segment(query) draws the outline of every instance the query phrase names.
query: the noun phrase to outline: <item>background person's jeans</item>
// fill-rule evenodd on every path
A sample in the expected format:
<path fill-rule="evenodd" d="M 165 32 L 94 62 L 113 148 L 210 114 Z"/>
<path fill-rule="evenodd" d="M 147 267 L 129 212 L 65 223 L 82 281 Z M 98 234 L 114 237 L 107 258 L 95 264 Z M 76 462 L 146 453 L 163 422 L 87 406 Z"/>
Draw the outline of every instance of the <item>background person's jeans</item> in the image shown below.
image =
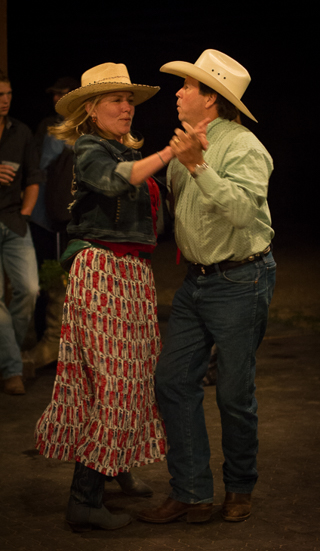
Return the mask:
<path fill-rule="evenodd" d="M 204 392 L 202 381 L 208 365 L 212 344 L 216 342 L 218 355 L 217 392 L 217 402 L 220 410 L 222 427 L 222 445 L 224 456 L 223 474 L 226 491 L 250 494 L 257 480 L 256 457 L 258 448 L 255 388 L 255 353 L 263 338 L 267 326 L 268 309 L 274 289 L 276 266 L 271 252 L 260 261 L 246 264 L 223 273 L 218 270 L 213 275 L 196 277 L 189 271 L 183 284 L 174 297 L 172 310 L 166 334 L 166 338 L 156 371 L 156 393 L 167 430 L 169 450 L 167 458 L 172 487 L 171 498 L 187 503 L 208 502 L 213 501 L 213 481 L 209 464 L 210 451 L 202 403 Z"/>
<path fill-rule="evenodd" d="M 29 227 L 25 237 L 20 237 L 0 222 L 0 339 L 0 367 L 3 380 L 16 375 L 22 375 L 22 363 L 20 349 L 26 334 L 34 309 L 38 291 L 38 277 L 36 257 Z M 12 289 L 12 296 L 8 309 L 5 303 L 4 276 L 4 269 L 9 279 Z"/>

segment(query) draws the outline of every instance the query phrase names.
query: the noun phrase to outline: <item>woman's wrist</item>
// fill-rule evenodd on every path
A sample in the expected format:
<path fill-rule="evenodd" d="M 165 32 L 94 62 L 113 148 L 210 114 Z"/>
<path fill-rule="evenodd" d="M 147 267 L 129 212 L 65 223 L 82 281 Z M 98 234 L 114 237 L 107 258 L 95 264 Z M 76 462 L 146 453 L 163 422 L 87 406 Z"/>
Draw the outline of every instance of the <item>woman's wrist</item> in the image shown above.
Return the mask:
<path fill-rule="evenodd" d="M 133 165 L 129 182 L 133 185 L 137 186 L 141 185 L 144 180 L 153 174 L 157 172 L 162 168 L 167 166 L 167 165 L 174 156 L 170 146 L 168 146 L 163 149 L 143 159 L 134 162 Z M 155 163 L 155 159 L 157 159 L 157 163 Z"/>
<path fill-rule="evenodd" d="M 170 146 L 166 146 L 163 150 L 158 151 L 157 153 L 164 165 L 167 165 L 174 156 L 174 155 Z"/>
<path fill-rule="evenodd" d="M 160 152 L 157 151 L 156 153 L 158 156 L 164 167 L 166 167 L 168 163 L 164 161 L 164 160 L 161 155 Z"/>

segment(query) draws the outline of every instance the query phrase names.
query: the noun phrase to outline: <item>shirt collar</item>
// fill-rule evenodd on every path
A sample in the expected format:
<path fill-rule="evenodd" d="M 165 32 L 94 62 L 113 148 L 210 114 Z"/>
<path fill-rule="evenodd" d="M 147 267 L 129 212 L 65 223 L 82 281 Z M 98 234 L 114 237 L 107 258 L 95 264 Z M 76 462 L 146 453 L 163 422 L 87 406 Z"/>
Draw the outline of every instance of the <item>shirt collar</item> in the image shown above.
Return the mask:
<path fill-rule="evenodd" d="M 107 140 L 110 144 L 116 148 L 122 153 L 129 149 L 126 145 L 123 144 L 116 140 L 108 139 Z"/>
<path fill-rule="evenodd" d="M 5 122 L 5 127 L 8 131 L 10 129 L 13 123 L 9 116 L 7 116 Z"/>

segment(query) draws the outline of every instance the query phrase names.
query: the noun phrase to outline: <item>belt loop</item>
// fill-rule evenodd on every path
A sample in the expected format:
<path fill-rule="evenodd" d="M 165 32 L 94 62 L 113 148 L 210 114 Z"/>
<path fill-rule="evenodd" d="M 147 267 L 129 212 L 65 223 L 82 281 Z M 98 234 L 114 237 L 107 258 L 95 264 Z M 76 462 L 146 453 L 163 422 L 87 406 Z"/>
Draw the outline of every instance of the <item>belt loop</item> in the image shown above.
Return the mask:
<path fill-rule="evenodd" d="M 221 275 L 221 271 L 219 265 L 219 263 L 215 263 L 214 266 L 215 270 L 218 275 Z"/>

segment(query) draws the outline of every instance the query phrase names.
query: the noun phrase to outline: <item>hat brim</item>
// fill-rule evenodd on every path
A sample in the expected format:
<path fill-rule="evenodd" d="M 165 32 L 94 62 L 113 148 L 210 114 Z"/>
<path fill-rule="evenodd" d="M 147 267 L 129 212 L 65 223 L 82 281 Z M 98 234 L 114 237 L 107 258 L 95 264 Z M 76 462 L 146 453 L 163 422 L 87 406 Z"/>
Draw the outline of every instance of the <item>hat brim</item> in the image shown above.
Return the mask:
<path fill-rule="evenodd" d="M 213 75 L 209 75 L 206 71 L 190 63 L 181 61 L 176 61 L 165 64 L 160 68 L 160 72 L 163 72 L 176 75 L 185 78 L 188 76 L 193 78 L 205 84 L 213 89 L 227 99 L 244 114 L 256 122 L 258 122 L 252 114 L 246 107 L 241 100 L 240 100 L 231 92 L 217 79 Z"/>
<path fill-rule="evenodd" d="M 137 105 L 146 101 L 155 95 L 160 89 L 160 87 L 156 87 L 145 85 L 141 85 L 122 83 L 95 83 L 73 90 L 61 98 L 56 104 L 55 108 L 58 113 L 64 117 L 71 115 L 82 103 L 97 95 L 105 94 L 117 91 L 128 91 L 133 92 L 133 105 Z"/>

